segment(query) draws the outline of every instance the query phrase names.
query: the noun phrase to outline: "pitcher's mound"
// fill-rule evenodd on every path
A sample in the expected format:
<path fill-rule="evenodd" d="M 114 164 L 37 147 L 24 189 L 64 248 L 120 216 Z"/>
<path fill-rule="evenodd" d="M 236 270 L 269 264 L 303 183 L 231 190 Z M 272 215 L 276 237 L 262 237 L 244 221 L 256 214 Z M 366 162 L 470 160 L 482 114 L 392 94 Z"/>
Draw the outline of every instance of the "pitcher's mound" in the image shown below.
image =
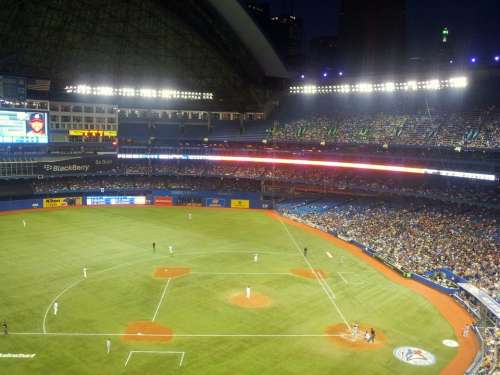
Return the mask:
<path fill-rule="evenodd" d="M 128 324 L 127 328 L 122 338 L 125 341 L 131 341 L 152 342 L 156 343 L 161 342 L 167 342 L 171 340 L 173 331 L 169 328 L 150 321 L 136 321 Z"/>
<path fill-rule="evenodd" d="M 191 272 L 191 268 L 177 267 L 163 266 L 159 266 L 155 269 L 154 273 L 154 277 L 161 278 L 171 278 L 178 277 L 182 276 Z"/>
<path fill-rule="evenodd" d="M 357 334 L 353 334 L 347 327 L 345 324 L 336 324 L 338 325 L 328 326 L 325 331 L 328 340 L 344 347 L 363 350 L 370 349 L 377 349 L 386 345 L 387 339 L 383 332 L 372 326 L 364 324 L 359 324 Z M 373 343 L 365 341 L 365 332 L 371 333 L 369 332 L 372 327 L 375 331 L 375 339 Z"/>
<path fill-rule="evenodd" d="M 320 269 L 314 269 L 314 273 L 309 269 L 291 269 L 290 271 L 291 273 L 300 277 L 311 279 L 316 279 L 317 277 L 324 278 L 328 277 L 328 273 Z"/>
<path fill-rule="evenodd" d="M 253 309 L 265 308 L 272 305 L 272 300 L 266 295 L 261 293 L 253 292 L 248 299 L 244 293 L 240 293 L 231 295 L 229 299 L 230 303 L 244 308 Z"/>

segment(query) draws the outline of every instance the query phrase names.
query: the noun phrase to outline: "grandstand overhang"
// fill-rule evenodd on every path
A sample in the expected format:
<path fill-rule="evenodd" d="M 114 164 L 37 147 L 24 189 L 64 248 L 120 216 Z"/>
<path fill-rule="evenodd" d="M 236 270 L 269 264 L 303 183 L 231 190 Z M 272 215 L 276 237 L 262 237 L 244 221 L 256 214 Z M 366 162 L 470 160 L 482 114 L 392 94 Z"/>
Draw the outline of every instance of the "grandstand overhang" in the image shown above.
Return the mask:
<path fill-rule="evenodd" d="M 209 2 L 231 27 L 238 36 L 242 42 L 252 54 L 260 66 L 266 76 L 278 78 L 289 78 L 289 74 L 283 63 L 267 39 L 239 2 L 235 0 L 208 0 Z"/>

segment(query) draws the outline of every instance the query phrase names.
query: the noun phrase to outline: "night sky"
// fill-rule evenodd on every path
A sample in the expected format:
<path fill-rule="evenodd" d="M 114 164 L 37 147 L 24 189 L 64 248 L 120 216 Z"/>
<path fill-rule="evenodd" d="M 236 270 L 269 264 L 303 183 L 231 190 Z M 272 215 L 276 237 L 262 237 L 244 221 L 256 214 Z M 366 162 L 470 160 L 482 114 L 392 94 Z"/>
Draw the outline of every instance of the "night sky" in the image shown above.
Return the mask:
<path fill-rule="evenodd" d="M 419 56 L 430 43 L 434 43 L 439 36 L 442 26 L 447 25 L 451 34 L 456 40 L 456 55 L 469 56 L 476 55 L 484 59 L 500 53 L 500 0 L 407 0 L 407 30 L 409 51 L 410 55 Z M 322 35 L 335 35 L 337 31 L 337 18 L 340 0 L 270 0 L 272 15 L 280 15 L 283 11 L 288 14 L 291 7 L 293 7 L 295 15 L 303 17 L 306 44 L 311 37 Z"/>

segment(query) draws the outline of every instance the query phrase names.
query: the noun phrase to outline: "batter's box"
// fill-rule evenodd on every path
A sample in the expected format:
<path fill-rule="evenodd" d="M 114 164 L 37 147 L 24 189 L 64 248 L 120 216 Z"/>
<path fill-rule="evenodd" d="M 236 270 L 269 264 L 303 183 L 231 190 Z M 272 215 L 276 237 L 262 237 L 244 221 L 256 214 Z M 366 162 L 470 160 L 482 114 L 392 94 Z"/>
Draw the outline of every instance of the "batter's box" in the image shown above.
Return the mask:
<path fill-rule="evenodd" d="M 181 368 L 184 362 L 185 352 L 181 351 L 130 351 L 124 363 L 124 367 L 133 367 L 137 369 L 143 363 L 147 361 L 149 364 L 152 360 L 158 364 L 154 367 L 159 370 L 164 369 L 167 371 L 171 371 L 173 367 L 174 368 Z"/>

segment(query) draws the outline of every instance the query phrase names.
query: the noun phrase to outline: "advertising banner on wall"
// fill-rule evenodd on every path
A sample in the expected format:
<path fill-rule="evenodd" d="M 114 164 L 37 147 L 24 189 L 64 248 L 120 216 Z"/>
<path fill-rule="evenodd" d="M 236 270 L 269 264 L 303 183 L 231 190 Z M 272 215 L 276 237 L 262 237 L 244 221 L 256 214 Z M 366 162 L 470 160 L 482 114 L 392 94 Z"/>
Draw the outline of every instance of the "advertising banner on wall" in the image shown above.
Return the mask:
<path fill-rule="evenodd" d="M 50 162 L 37 163 L 36 173 L 42 175 L 57 175 L 78 174 L 97 173 L 107 171 L 115 167 L 115 159 L 112 157 L 101 156 L 103 157 L 75 158 Z"/>
<path fill-rule="evenodd" d="M 173 204 L 173 198 L 170 196 L 155 196 L 154 200 L 154 204 L 160 206 L 172 206 Z"/>
<path fill-rule="evenodd" d="M 217 198 L 206 198 L 206 206 L 209 207 L 225 207 L 225 199 Z"/>
<path fill-rule="evenodd" d="M 115 130 L 78 130 L 72 129 L 67 133 L 71 136 L 95 137 L 116 137 L 117 135 L 117 131 Z"/>
<path fill-rule="evenodd" d="M 60 207 L 77 206 L 81 206 L 82 204 L 82 197 L 60 197 L 55 198 L 49 198 L 43 199 L 43 207 L 46 208 Z"/>
<path fill-rule="evenodd" d="M 231 199 L 231 208 L 249 208 L 250 206 L 250 202 L 249 200 Z"/>
<path fill-rule="evenodd" d="M 87 196 L 86 201 L 87 206 L 97 205 L 142 205 L 146 204 L 146 196 Z"/>

